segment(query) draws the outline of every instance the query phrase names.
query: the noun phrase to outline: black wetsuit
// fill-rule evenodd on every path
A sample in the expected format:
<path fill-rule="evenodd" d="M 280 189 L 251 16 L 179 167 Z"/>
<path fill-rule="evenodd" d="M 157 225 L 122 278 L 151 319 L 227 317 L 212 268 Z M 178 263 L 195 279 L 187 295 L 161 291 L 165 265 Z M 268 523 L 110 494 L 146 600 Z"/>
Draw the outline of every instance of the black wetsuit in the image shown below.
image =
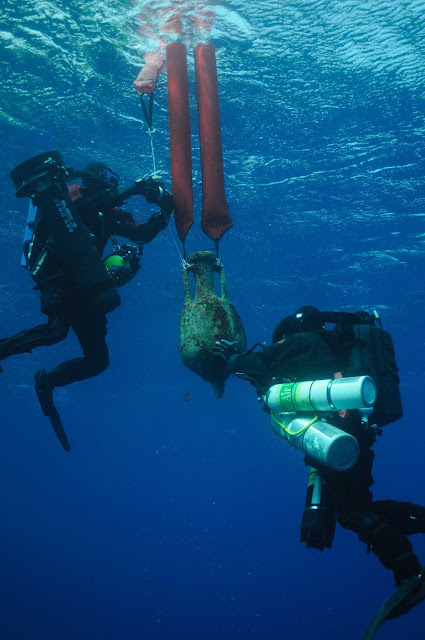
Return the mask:
<path fill-rule="evenodd" d="M 357 464 L 347 472 L 334 472 L 322 467 L 316 462 L 306 457 L 306 463 L 320 469 L 324 476 L 334 501 L 337 521 L 340 525 L 357 533 L 361 541 L 365 542 L 385 566 L 394 572 L 396 584 L 400 584 L 403 579 L 420 574 L 421 566 L 407 536 L 414 533 L 425 533 L 425 508 L 408 502 L 384 501 L 373 501 L 370 488 L 373 483 L 372 470 L 374 455 L 372 448 L 375 438 L 374 431 L 363 427 L 357 412 L 352 410 L 344 419 L 335 413 L 331 421 L 340 428 L 356 437 L 360 446 L 360 455 Z M 317 333 L 308 331 L 288 336 L 284 342 L 266 347 L 261 351 L 231 356 L 228 365 L 233 373 L 240 373 L 254 385 L 259 395 L 264 394 L 269 387 L 286 379 L 296 381 L 333 378 L 335 373 L 344 371 L 346 355 L 343 341 L 333 332 L 322 331 Z"/>
<path fill-rule="evenodd" d="M 43 264 L 35 279 L 41 296 L 41 311 L 48 316 L 48 323 L 25 330 L 0 341 L 0 361 L 14 354 L 30 352 L 36 347 L 53 345 L 65 339 L 71 327 L 80 343 L 84 356 L 62 363 L 48 374 L 48 383 L 52 388 L 64 386 L 97 375 L 106 369 L 109 364 L 108 348 L 106 343 L 107 323 L 104 311 L 91 304 L 90 296 L 85 299 L 73 294 L 73 289 L 62 268 L 60 256 L 56 255 L 54 243 L 49 241 L 49 235 L 41 223 L 35 239 L 31 255 L 32 269 L 42 260 L 43 252 L 47 248 L 48 258 Z M 165 209 L 154 213 L 146 223 L 135 222 L 131 214 L 118 209 L 105 210 L 101 215 L 96 211 L 85 210 L 83 197 L 73 202 L 82 219 L 93 235 L 97 250 L 101 255 L 110 235 L 118 235 L 138 243 L 148 243 L 161 231 L 166 228 L 171 209 Z"/>

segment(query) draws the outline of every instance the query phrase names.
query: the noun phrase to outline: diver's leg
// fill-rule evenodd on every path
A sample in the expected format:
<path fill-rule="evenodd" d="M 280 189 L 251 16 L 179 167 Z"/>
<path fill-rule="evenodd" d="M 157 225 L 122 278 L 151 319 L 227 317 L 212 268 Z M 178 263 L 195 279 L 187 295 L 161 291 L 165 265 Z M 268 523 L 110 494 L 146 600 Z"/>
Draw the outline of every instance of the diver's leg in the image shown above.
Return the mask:
<path fill-rule="evenodd" d="M 84 353 L 84 357 L 71 360 L 61 364 L 48 374 L 47 380 L 52 390 L 57 387 L 60 387 L 98 375 L 106 369 L 109 365 L 109 356 L 105 338 L 107 333 L 106 324 L 106 318 L 102 313 L 85 313 L 71 319 L 71 325 L 79 341 Z"/>
<path fill-rule="evenodd" d="M 354 531 L 362 542 L 365 542 L 385 567 L 393 571 L 396 585 L 399 586 L 403 580 L 419 575 L 422 569 L 419 561 L 413 550 L 410 542 L 406 535 L 391 525 L 385 517 L 375 511 L 373 501 L 368 504 L 353 504 L 338 509 L 337 518 L 340 525 L 347 529 Z"/>
<path fill-rule="evenodd" d="M 385 500 L 374 502 L 374 510 L 379 514 L 384 515 L 390 524 L 406 535 L 411 535 L 417 533 L 425 533 L 425 507 L 412 503 L 404 501 Z"/>
<path fill-rule="evenodd" d="M 12 355 L 31 352 L 33 348 L 41 346 L 50 346 L 59 342 L 65 339 L 69 331 L 70 323 L 63 315 L 50 316 L 47 324 L 38 325 L 28 330 L 24 330 L 8 338 L 0 340 L 0 361 Z"/>
<path fill-rule="evenodd" d="M 360 540 L 364 541 L 386 567 L 393 571 L 397 588 L 382 604 L 368 626 L 361 640 L 372 640 L 381 624 L 386 620 L 401 616 L 425 600 L 425 573 L 412 549 L 410 542 L 406 535 L 390 524 L 386 517 L 376 512 L 372 503 L 371 510 L 355 509 L 350 513 L 341 513 L 338 519 L 341 525 L 358 533 Z"/>
<path fill-rule="evenodd" d="M 109 364 L 108 350 L 105 339 L 106 335 L 106 319 L 104 315 L 91 313 L 92 314 L 84 314 L 72 319 L 72 327 L 78 338 L 84 353 L 84 357 L 71 360 L 60 365 L 50 372 L 38 371 L 35 375 L 35 386 L 37 395 L 44 414 L 48 416 L 57 436 L 65 450 L 69 451 L 71 447 L 63 428 L 61 420 L 53 401 L 53 388 L 64 386 L 100 374 Z"/>
<path fill-rule="evenodd" d="M 337 520 L 341 526 L 356 533 L 361 541 L 366 543 L 384 566 L 393 571 L 396 585 L 400 584 L 405 578 L 416 576 L 421 572 L 421 566 L 417 557 L 413 552 L 411 544 L 405 533 L 392 524 L 385 514 L 375 507 L 370 489 L 373 483 L 372 468 L 374 455 L 372 449 L 364 448 L 361 452 L 359 460 L 354 468 L 338 477 L 333 473 L 331 479 L 336 496 L 336 510 Z"/>

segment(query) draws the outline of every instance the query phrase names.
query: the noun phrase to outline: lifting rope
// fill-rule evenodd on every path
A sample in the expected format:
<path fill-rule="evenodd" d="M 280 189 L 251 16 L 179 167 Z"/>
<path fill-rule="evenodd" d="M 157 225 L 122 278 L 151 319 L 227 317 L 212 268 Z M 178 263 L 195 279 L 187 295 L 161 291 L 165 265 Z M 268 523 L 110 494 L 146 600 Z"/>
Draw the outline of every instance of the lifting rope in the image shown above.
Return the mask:
<path fill-rule="evenodd" d="M 153 102 L 154 94 L 153 92 L 149 94 L 148 107 L 146 105 L 142 95 L 140 95 L 140 103 L 142 107 L 144 116 L 147 126 L 151 149 L 153 172 L 153 177 L 157 175 L 155 153 L 152 127 L 153 121 Z M 183 255 L 182 255 L 170 224 L 167 224 L 168 228 L 177 251 L 183 268 L 185 268 L 186 263 L 185 256 L 186 258 L 185 248 L 183 242 Z"/>

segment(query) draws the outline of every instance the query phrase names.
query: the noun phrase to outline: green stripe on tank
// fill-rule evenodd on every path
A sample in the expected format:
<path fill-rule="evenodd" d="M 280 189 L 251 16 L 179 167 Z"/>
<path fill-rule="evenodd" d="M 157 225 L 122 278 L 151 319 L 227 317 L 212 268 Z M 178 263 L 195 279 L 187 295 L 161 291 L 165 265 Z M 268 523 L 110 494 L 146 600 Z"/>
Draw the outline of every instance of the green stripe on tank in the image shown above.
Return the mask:
<path fill-rule="evenodd" d="M 301 393 L 303 383 L 297 383 L 295 391 L 295 400 L 294 404 L 297 411 L 314 411 L 315 409 L 312 404 L 309 396 L 302 398 Z"/>
<path fill-rule="evenodd" d="M 295 409 L 293 402 L 293 397 L 292 390 L 295 385 L 291 384 L 283 384 L 280 389 L 279 402 L 280 409 L 283 411 L 289 411 L 293 412 Z"/>

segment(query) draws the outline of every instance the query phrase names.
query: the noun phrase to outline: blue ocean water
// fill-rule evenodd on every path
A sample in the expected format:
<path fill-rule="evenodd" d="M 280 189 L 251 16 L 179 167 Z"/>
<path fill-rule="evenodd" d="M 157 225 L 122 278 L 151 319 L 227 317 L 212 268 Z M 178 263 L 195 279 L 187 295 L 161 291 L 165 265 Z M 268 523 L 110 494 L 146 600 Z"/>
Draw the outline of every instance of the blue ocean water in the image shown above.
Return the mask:
<path fill-rule="evenodd" d="M 196 223 L 188 238 L 188 251 L 213 248 L 200 229 L 201 193 L 192 48 L 203 34 L 196 33 L 196 16 L 207 10 L 218 64 L 227 197 L 234 225 L 221 242 L 221 257 L 227 273 L 230 296 L 243 318 L 249 342 L 270 342 L 272 329 L 280 318 L 303 304 L 340 310 L 378 309 L 395 343 L 401 375 L 405 418 L 387 428 L 375 447 L 374 496 L 423 503 L 424 275 L 424 107 L 425 9 L 422 0 L 281 0 L 202 2 L 106 0 L 3 0 L 0 10 L 1 232 L 0 333 L 2 337 L 42 321 L 37 294 L 19 263 L 27 203 L 16 199 L 8 171 L 29 156 L 58 147 L 72 167 L 82 166 L 92 159 L 107 161 L 126 181 L 152 170 L 149 140 L 132 82 L 142 65 L 143 53 L 155 47 L 165 10 L 181 14 L 188 48 L 193 135 Z M 217 401 L 208 385 L 181 366 L 178 350 L 178 328 L 183 295 L 179 257 L 168 230 L 146 247 L 141 274 L 122 291 L 122 306 L 109 316 L 110 368 L 101 376 L 56 392 L 57 403 L 73 446 L 71 454 L 63 453 L 38 405 L 33 388 L 33 371 L 52 367 L 79 352 L 76 339 L 6 360 L 1 378 L 0 553 L 0 632 L 3 639 L 74 640 L 228 638 L 357 640 L 382 600 L 393 591 L 392 577 L 351 533 L 338 528 L 332 551 L 307 550 L 298 541 L 307 474 L 301 455 L 275 437 L 248 384 L 230 378 L 223 400 Z M 154 138 L 158 166 L 169 185 L 166 79 L 162 76 L 155 95 Z M 383 625 L 379 639 L 424 638 L 425 605 L 401 618 Z M 152 211 L 134 198 L 127 207 L 141 221 Z M 414 548 L 425 563 L 424 537 L 414 538 Z M 153 28 L 140 33 L 143 20 Z"/>

